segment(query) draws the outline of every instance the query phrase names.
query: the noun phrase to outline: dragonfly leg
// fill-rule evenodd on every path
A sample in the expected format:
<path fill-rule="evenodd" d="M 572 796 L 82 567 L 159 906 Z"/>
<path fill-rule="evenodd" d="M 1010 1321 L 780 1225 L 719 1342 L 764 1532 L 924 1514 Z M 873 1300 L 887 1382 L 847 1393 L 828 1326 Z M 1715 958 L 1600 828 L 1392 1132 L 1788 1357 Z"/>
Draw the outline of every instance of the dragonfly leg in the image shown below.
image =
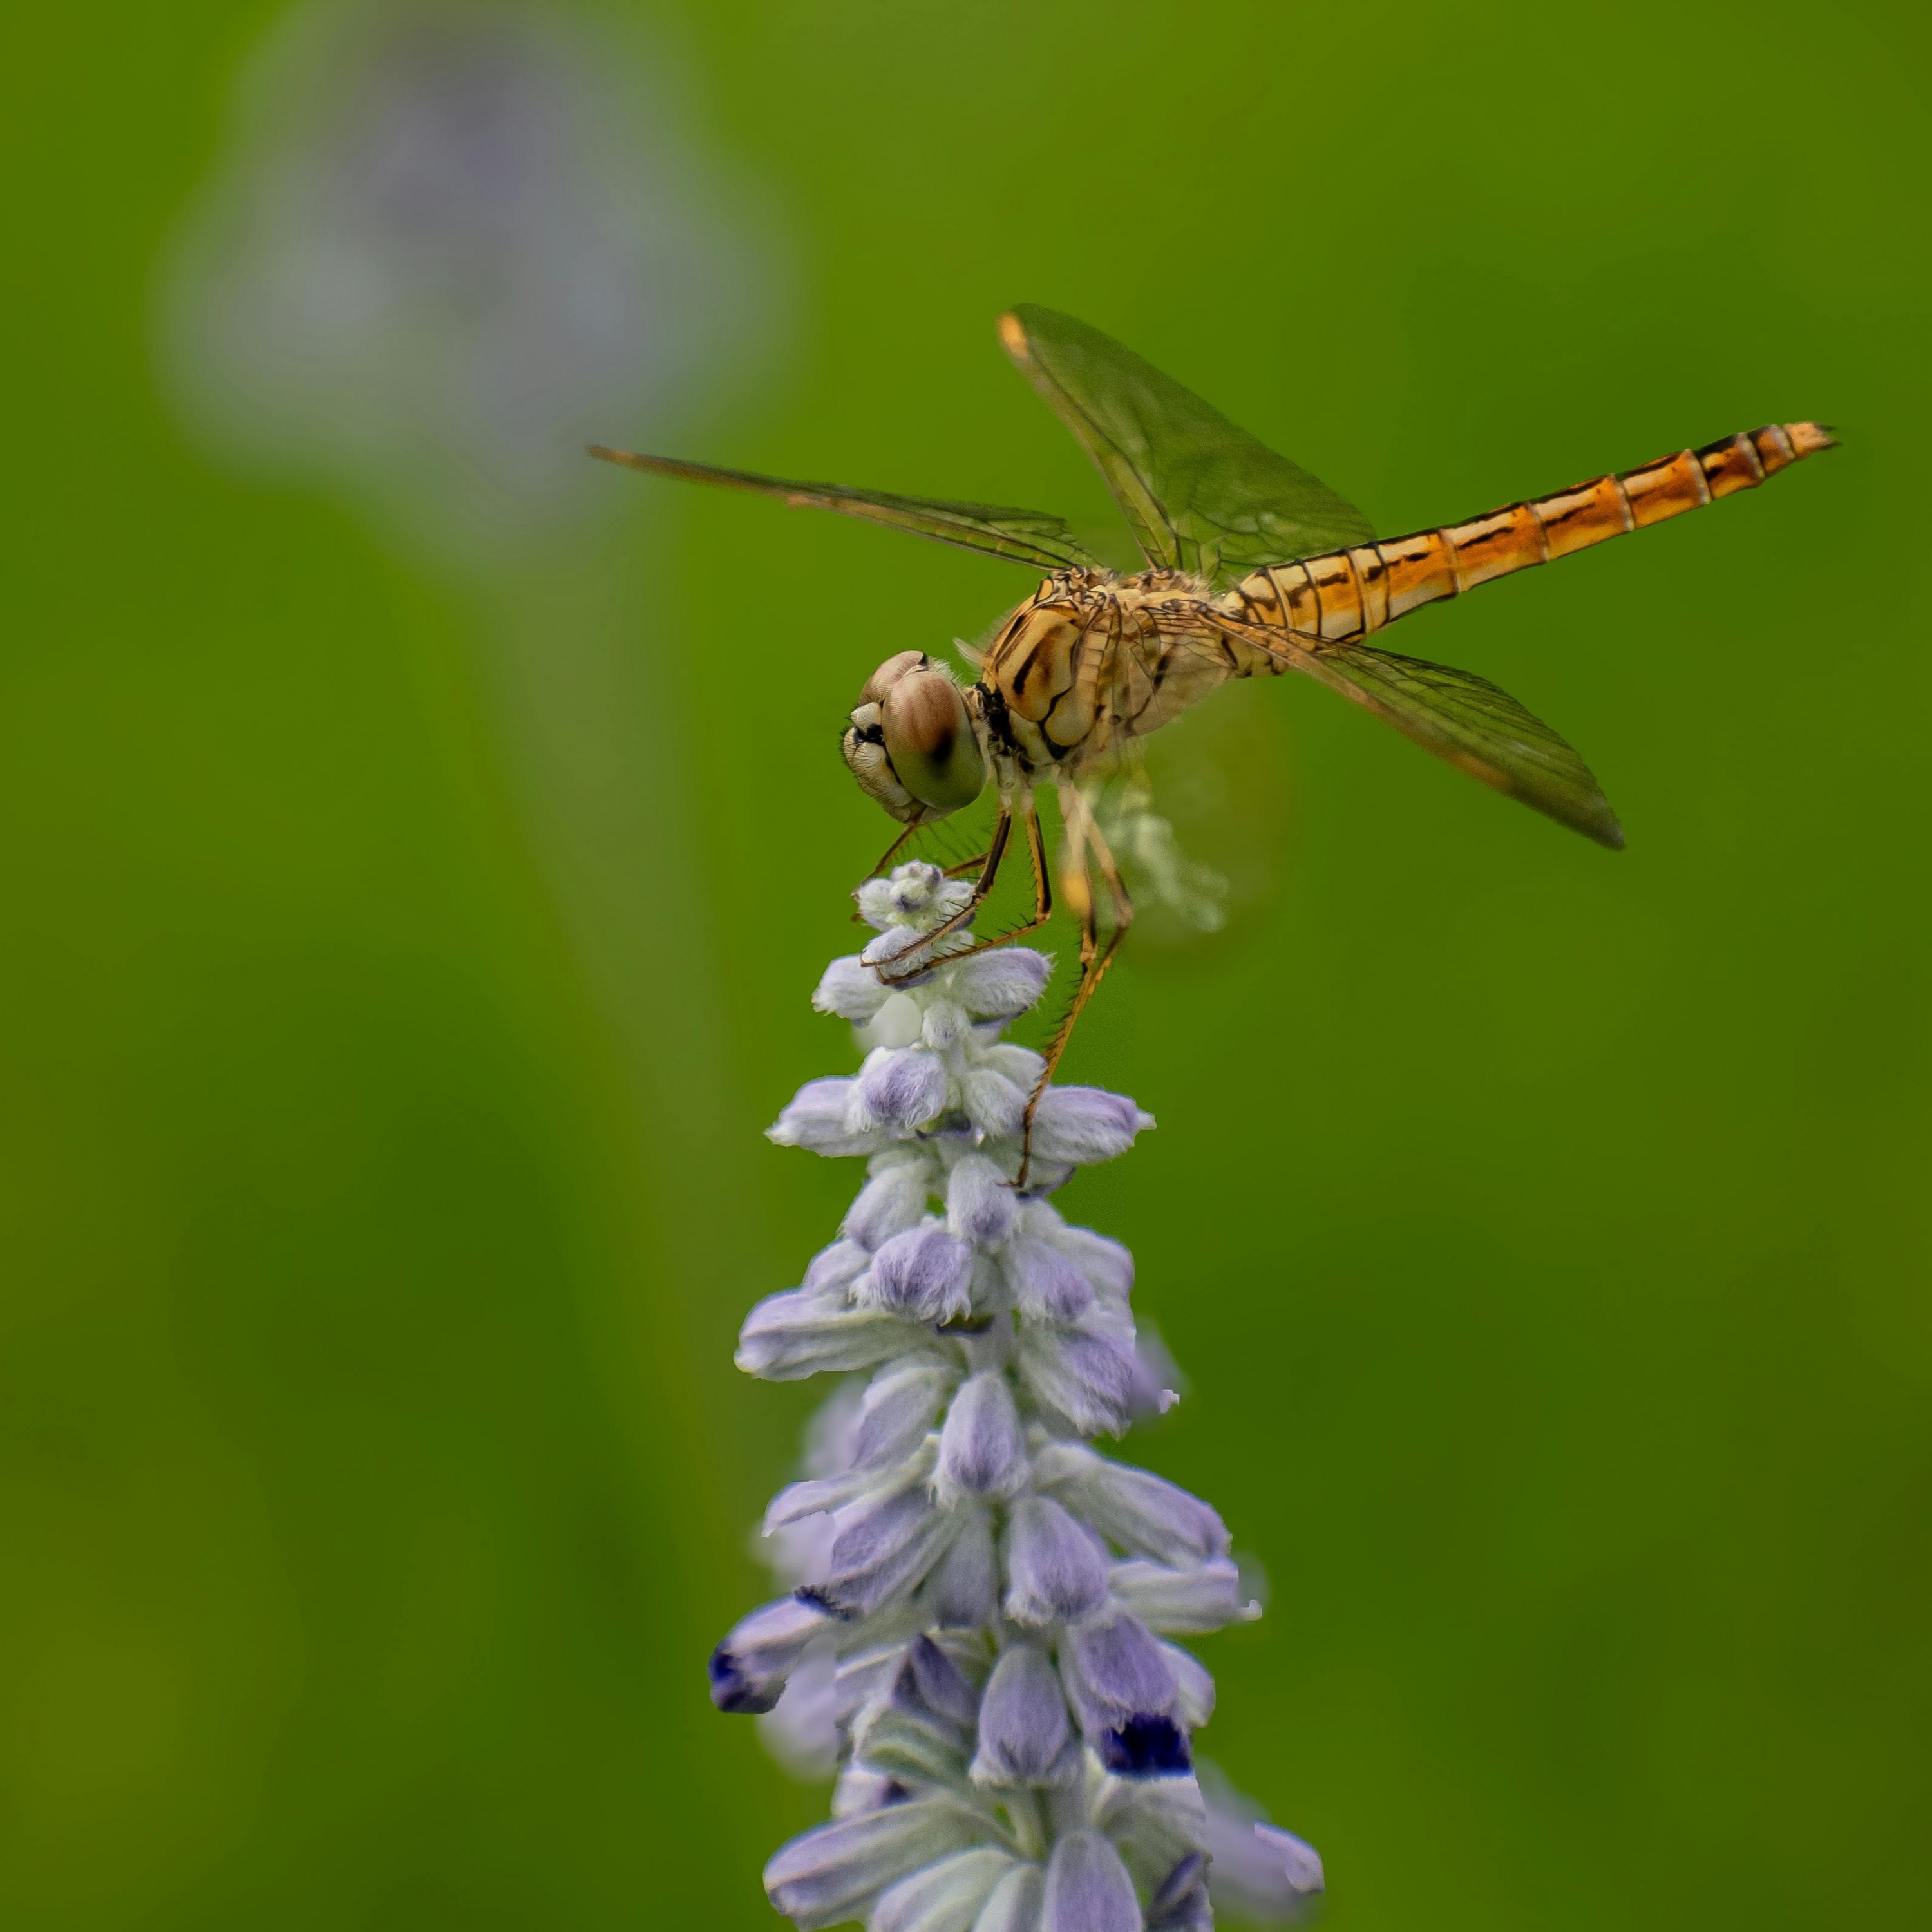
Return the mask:
<path fill-rule="evenodd" d="M 1080 918 L 1082 976 L 1067 1012 L 1044 1052 L 1044 1066 L 1023 1116 L 1022 1159 L 1015 1185 L 1024 1189 L 1029 1174 L 1031 1130 L 1036 1109 L 1066 1048 L 1075 1026 L 1110 964 L 1134 916 L 1134 908 L 1112 853 L 1084 796 L 1070 786 L 1062 789 L 1064 814 L 1067 830 L 1070 875 L 1062 882 L 1069 897 L 1076 899 Z M 1102 939 L 1091 872 L 1099 872 L 1109 898 L 1110 929 Z"/>
<path fill-rule="evenodd" d="M 1035 904 L 1032 917 L 1018 926 L 994 938 L 980 940 L 945 956 L 946 964 L 971 958 L 984 951 L 1015 941 L 1044 924 L 1052 915 L 1052 903 L 1043 835 L 1031 793 L 1023 796 L 1019 807 L 1034 884 Z M 970 923 L 989 893 L 1010 837 L 1013 809 L 1010 801 L 1003 800 L 991 844 L 971 897 L 965 906 L 929 934 L 915 952 L 923 962 L 898 975 L 882 971 L 878 975 L 885 985 L 928 969 L 933 963 L 929 949 Z"/>
<path fill-rule="evenodd" d="M 983 866 L 988 854 L 983 854 L 944 868 L 944 876 L 949 879 L 960 878 Z"/>

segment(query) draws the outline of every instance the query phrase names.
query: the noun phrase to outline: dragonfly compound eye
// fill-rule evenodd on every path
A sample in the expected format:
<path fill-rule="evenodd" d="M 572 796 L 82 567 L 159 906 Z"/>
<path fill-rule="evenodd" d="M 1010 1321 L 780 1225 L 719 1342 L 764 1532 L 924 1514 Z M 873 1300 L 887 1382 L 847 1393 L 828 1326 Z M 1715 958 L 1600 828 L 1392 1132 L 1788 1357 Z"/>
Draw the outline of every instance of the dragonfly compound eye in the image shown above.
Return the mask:
<path fill-rule="evenodd" d="M 879 707 L 885 749 L 900 784 L 935 813 L 950 812 L 970 803 L 980 795 L 986 781 L 986 765 L 963 694 L 944 670 L 924 668 L 908 670 L 891 685 Z"/>
<path fill-rule="evenodd" d="M 908 650 L 896 654 L 880 665 L 867 681 L 861 693 L 861 705 L 881 704 L 893 686 L 910 673 L 929 669 L 932 662 L 925 652 Z"/>

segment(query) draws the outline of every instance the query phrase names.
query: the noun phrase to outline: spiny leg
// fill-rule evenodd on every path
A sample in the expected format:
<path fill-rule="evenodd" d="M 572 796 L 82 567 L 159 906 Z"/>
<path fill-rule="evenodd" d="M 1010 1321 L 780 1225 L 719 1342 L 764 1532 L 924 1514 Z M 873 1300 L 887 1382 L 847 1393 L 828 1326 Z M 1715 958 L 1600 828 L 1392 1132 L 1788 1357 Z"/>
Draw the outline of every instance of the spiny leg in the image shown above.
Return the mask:
<path fill-rule="evenodd" d="M 1052 901 L 1046 861 L 1044 838 L 1031 791 L 1024 793 L 1020 806 L 1035 887 L 1035 908 L 1031 919 L 995 938 L 980 940 L 945 956 L 944 963 L 952 964 L 1016 940 L 1039 928 L 1052 916 Z M 970 923 L 988 895 L 1010 838 L 1012 809 L 1010 800 L 1004 798 L 984 868 L 967 904 L 932 932 L 913 952 L 924 956 L 923 962 L 897 975 L 880 970 L 881 982 L 889 985 L 926 970 L 936 963 L 929 955 L 932 946 Z"/>
<path fill-rule="evenodd" d="M 1078 885 L 1068 895 L 1080 900 L 1082 976 L 1068 1010 L 1044 1052 L 1044 1067 L 1030 1098 L 1023 1118 L 1022 1160 L 1015 1186 L 1023 1189 L 1028 1179 L 1030 1156 L 1030 1136 L 1036 1111 L 1064 1053 L 1076 1023 L 1113 959 L 1134 916 L 1134 908 L 1113 854 L 1084 796 L 1070 786 L 1062 788 L 1063 809 L 1068 832 L 1069 863 L 1078 867 Z M 1093 867 L 1099 871 L 1110 896 L 1111 929 L 1104 942 L 1100 940 L 1092 879 L 1087 866 L 1090 851 Z"/>

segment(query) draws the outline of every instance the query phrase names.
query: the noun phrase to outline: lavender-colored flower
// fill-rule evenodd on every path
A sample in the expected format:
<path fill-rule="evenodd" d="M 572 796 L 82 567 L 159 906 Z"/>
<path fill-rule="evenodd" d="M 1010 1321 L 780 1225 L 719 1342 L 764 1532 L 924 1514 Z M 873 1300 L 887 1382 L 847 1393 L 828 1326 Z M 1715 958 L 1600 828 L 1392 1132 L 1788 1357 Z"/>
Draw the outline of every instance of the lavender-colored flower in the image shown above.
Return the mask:
<path fill-rule="evenodd" d="M 935 1222 L 892 1235 L 875 1253 L 869 1274 L 854 1293 L 868 1304 L 921 1322 L 941 1322 L 965 1316 L 970 1308 L 970 1285 L 974 1256 L 971 1246 Z"/>
<path fill-rule="evenodd" d="M 926 1358 L 914 1358 L 879 1371 L 862 1399 L 850 1448 L 850 1460 L 855 1466 L 868 1468 L 902 1464 L 914 1458 L 959 1378 L 957 1369 L 949 1363 Z"/>
<path fill-rule="evenodd" d="M 1229 1546 L 1226 1527 L 1211 1507 L 1157 1475 L 1100 1456 L 1082 1444 L 1058 1442 L 1046 1445 L 1035 1460 L 1035 1479 L 1114 1544 L 1174 1566 L 1225 1556 Z"/>
<path fill-rule="evenodd" d="M 918 1584 L 939 1559 L 957 1526 L 952 1514 L 936 1509 L 922 1489 L 912 1489 L 855 1506 L 841 1525 L 832 1548 L 830 1571 L 823 1581 L 801 1588 L 800 1598 L 849 1622 L 866 1616 L 885 1601 Z"/>
<path fill-rule="evenodd" d="M 1230 1793 L 1204 1802 L 1191 1737 L 1214 1714 L 1212 1677 L 1173 1641 L 1253 1616 L 1216 1512 L 1163 1478 L 1096 1454 L 1085 1438 L 1119 1432 L 1167 1406 L 1179 1375 L 1132 1315 L 1133 1261 L 1120 1244 L 1068 1223 L 1046 1198 L 1084 1163 L 1117 1157 L 1151 1121 L 1132 1101 L 1093 1089 L 1047 1088 L 1038 1103 L 1025 1195 L 1016 1190 L 1025 1114 L 1043 1070 L 1037 1054 L 998 1039 L 998 1022 L 1040 995 L 1048 962 L 1013 948 L 958 958 L 970 936 L 928 944 L 965 889 L 918 864 L 862 888 L 860 910 L 880 932 L 866 952 L 827 971 L 817 1004 L 856 1024 L 868 1055 L 856 1079 L 808 1084 L 785 1112 L 772 1137 L 819 1151 L 869 1156 L 868 1175 L 835 1242 L 814 1259 L 803 1287 L 759 1304 L 740 1336 L 740 1363 L 774 1379 L 857 1368 L 824 1408 L 806 1468 L 767 1513 L 774 1564 L 796 1594 L 748 1617 L 720 1648 L 713 1676 L 724 1708 L 767 1712 L 790 1762 L 839 1765 L 832 1822 L 782 1850 L 766 1874 L 772 1904 L 807 1930 L 862 1917 L 872 1932 L 1211 1932 L 1210 1883 L 1253 1917 L 1288 1917 L 1320 1882 L 1319 1860 Z"/>
<path fill-rule="evenodd" d="M 891 1160 L 868 1180 L 846 1214 L 841 1231 L 846 1238 L 868 1251 L 874 1250 L 892 1236 L 917 1226 L 924 1214 L 932 1178 L 932 1168 L 926 1161 L 916 1160 Z"/>
<path fill-rule="evenodd" d="M 1191 1767 L 1191 1754 L 1184 1732 L 1176 1720 L 1179 1690 L 1160 1647 L 1140 1621 L 1124 1611 L 1113 1611 L 1071 1631 L 1063 1652 L 1063 1670 L 1072 1703 L 1089 1743 L 1107 1769 L 1124 1777 L 1161 1776 L 1186 1772 Z"/>
<path fill-rule="evenodd" d="M 834 960 L 827 968 L 812 998 L 817 1010 L 862 1024 L 872 1021 L 892 991 L 856 956 L 849 956 Z"/>
<path fill-rule="evenodd" d="M 947 1224 L 952 1232 L 984 1250 L 998 1249 L 1006 1240 L 1018 1213 L 1018 1204 L 1007 1175 L 996 1162 L 980 1154 L 961 1155 L 954 1162 L 946 1185 Z"/>
<path fill-rule="evenodd" d="M 1058 1674 L 1044 1651 L 1022 1642 L 1003 1652 L 988 1682 L 978 1713 L 978 1748 L 969 1773 L 975 1784 L 988 1786 L 1064 1785 L 1078 1773 L 1082 1758 Z"/>
<path fill-rule="evenodd" d="M 1112 1841 L 1096 1832 L 1081 1828 L 1064 1834 L 1056 1843 L 1047 1868 L 1041 1932 L 1142 1932 L 1143 1920 L 1130 1876 Z"/>
<path fill-rule="evenodd" d="M 1112 1595 L 1150 1629 L 1165 1635 L 1198 1634 L 1259 1616 L 1259 1607 L 1246 1598 L 1236 1565 L 1227 1558 L 1217 1558 L 1186 1569 L 1176 1569 L 1136 1559 L 1114 1564 L 1108 1580 Z"/>
<path fill-rule="evenodd" d="M 832 1156 L 874 1153 L 885 1142 L 874 1122 L 856 1128 L 848 1124 L 856 1083 L 851 1077 L 836 1077 L 808 1082 L 787 1106 L 766 1136 L 778 1146 L 802 1148 Z"/>
<path fill-rule="evenodd" d="M 842 1237 L 816 1255 L 807 1268 L 802 1286 L 815 1294 L 838 1295 L 870 1266 L 870 1252 L 856 1241 Z"/>
<path fill-rule="evenodd" d="M 1005 1258 L 1005 1268 L 1019 1312 L 1033 1321 L 1066 1324 L 1074 1322 L 1094 1303 L 1094 1291 L 1085 1275 L 1060 1248 L 1037 1239 L 1024 1236 L 1011 1244 Z"/>
<path fill-rule="evenodd" d="M 903 1877 L 990 1836 L 982 1819 L 945 1798 L 929 1797 L 871 1810 L 808 1832 L 783 1846 L 768 1863 L 764 1876 L 766 1889 L 776 1908 L 792 1918 L 802 1932 L 814 1932 L 863 1914 L 880 1892 Z"/>
<path fill-rule="evenodd" d="M 952 976 L 952 998 L 968 1012 L 980 1019 L 1010 1019 L 1027 1012 L 1041 997 L 1052 971 L 1052 961 L 1031 949 L 1010 946 L 980 955 L 958 967 Z"/>
<path fill-rule="evenodd" d="M 1023 1329 L 1018 1341 L 1018 1368 L 1023 1382 L 1036 1402 L 1048 1412 L 1082 1434 L 1123 1434 L 1133 1416 L 1137 1363 L 1132 1352 L 1104 1334 L 1037 1325 Z"/>
<path fill-rule="evenodd" d="M 822 1372 L 837 1372 L 868 1367 L 907 1352 L 912 1338 L 920 1333 L 887 1311 L 873 1307 L 848 1308 L 799 1290 L 769 1297 L 755 1306 L 743 1325 L 735 1360 L 745 1372 L 770 1380 L 794 1380 Z"/>
<path fill-rule="evenodd" d="M 1041 1157 L 1084 1166 L 1115 1158 L 1130 1148 L 1138 1132 L 1155 1124 L 1152 1117 L 1141 1111 L 1131 1100 L 1097 1089 L 1070 1086 L 1050 1088 L 1042 1096 L 1034 1118 L 1034 1147 Z"/>
<path fill-rule="evenodd" d="M 710 1666 L 712 1700 L 719 1709 L 730 1712 L 761 1712 L 776 1705 L 789 1677 L 810 1644 L 826 1627 L 826 1616 L 814 1606 L 787 1598 L 765 1606 L 740 1622 L 713 1652 Z"/>
<path fill-rule="evenodd" d="M 1108 1571 L 1096 1540 L 1058 1504 L 1048 1498 L 1034 1496 L 1020 1503 L 1013 1511 L 1008 1532 L 1006 1614 L 1022 1624 L 1074 1623 L 1095 1614 L 1106 1600 Z"/>
<path fill-rule="evenodd" d="M 946 1102 L 947 1075 L 944 1060 L 928 1049 L 910 1046 L 899 1048 L 879 1047 L 868 1056 L 856 1082 L 856 1106 L 848 1120 L 910 1128 L 920 1127 L 940 1114 Z"/>
<path fill-rule="evenodd" d="M 1025 1485 L 1030 1474 L 1025 1442 L 1010 1382 L 998 1371 L 986 1371 L 964 1384 L 953 1399 L 940 1434 L 934 1486 L 940 1502 L 950 1504 L 964 1494 L 1010 1498 Z"/>

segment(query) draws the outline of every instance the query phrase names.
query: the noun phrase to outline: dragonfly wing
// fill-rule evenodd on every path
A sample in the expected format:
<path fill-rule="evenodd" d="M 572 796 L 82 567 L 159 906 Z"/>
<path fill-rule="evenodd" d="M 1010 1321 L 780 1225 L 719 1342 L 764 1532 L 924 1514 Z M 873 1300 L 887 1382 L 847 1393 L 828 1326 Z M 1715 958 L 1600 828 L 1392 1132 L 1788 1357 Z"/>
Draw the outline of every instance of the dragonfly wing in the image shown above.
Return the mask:
<path fill-rule="evenodd" d="M 1150 562 L 1226 582 L 1262 564 L 1286 562 L 1365 542 L 1373 536 L 1368 519 L 1317 478 L 1240 428 L 1202 399 L 1104 334 L 1067 316 L 1024 304 L 1000 319 L 1004 346 L 1097 464 Z"/>
<path fill-rule="evenodd" d="M 1598 781 L 1573 746 L 1499 687 L 1469 672 L 1361 645 L 1326 646 L 1298 667 L 1345 696 L 1383 717 L 1419 744 L 1484 782 L 1610 849 L 1622 849 L 1624 832 Z"/>
<path fill-rule="evenodd" d="M 1048 570 L 1102 566 L 1073 536 L 1063 519 L 1049 514 L 1007 507 L 927 500 L 822 483 L 793 481 L 592 445 L 589 453 L 610 463 L 678 479 L 711 484 L 777 496 L 789 505 L 829 509 Z"/>
<path fill-rule="evenodd" d="M 1623 848 L 1624 832 L 1594 775 L 1567 741 L 1500 688 L 1474 674 L 1358 644 L 1304 638 L 1223 620 L 1217 615 L 1210 621 L 1226 635 L 1257 647 L 1386 719 L 1416 742 L 1484 782 L 1612 850 Z"/>

